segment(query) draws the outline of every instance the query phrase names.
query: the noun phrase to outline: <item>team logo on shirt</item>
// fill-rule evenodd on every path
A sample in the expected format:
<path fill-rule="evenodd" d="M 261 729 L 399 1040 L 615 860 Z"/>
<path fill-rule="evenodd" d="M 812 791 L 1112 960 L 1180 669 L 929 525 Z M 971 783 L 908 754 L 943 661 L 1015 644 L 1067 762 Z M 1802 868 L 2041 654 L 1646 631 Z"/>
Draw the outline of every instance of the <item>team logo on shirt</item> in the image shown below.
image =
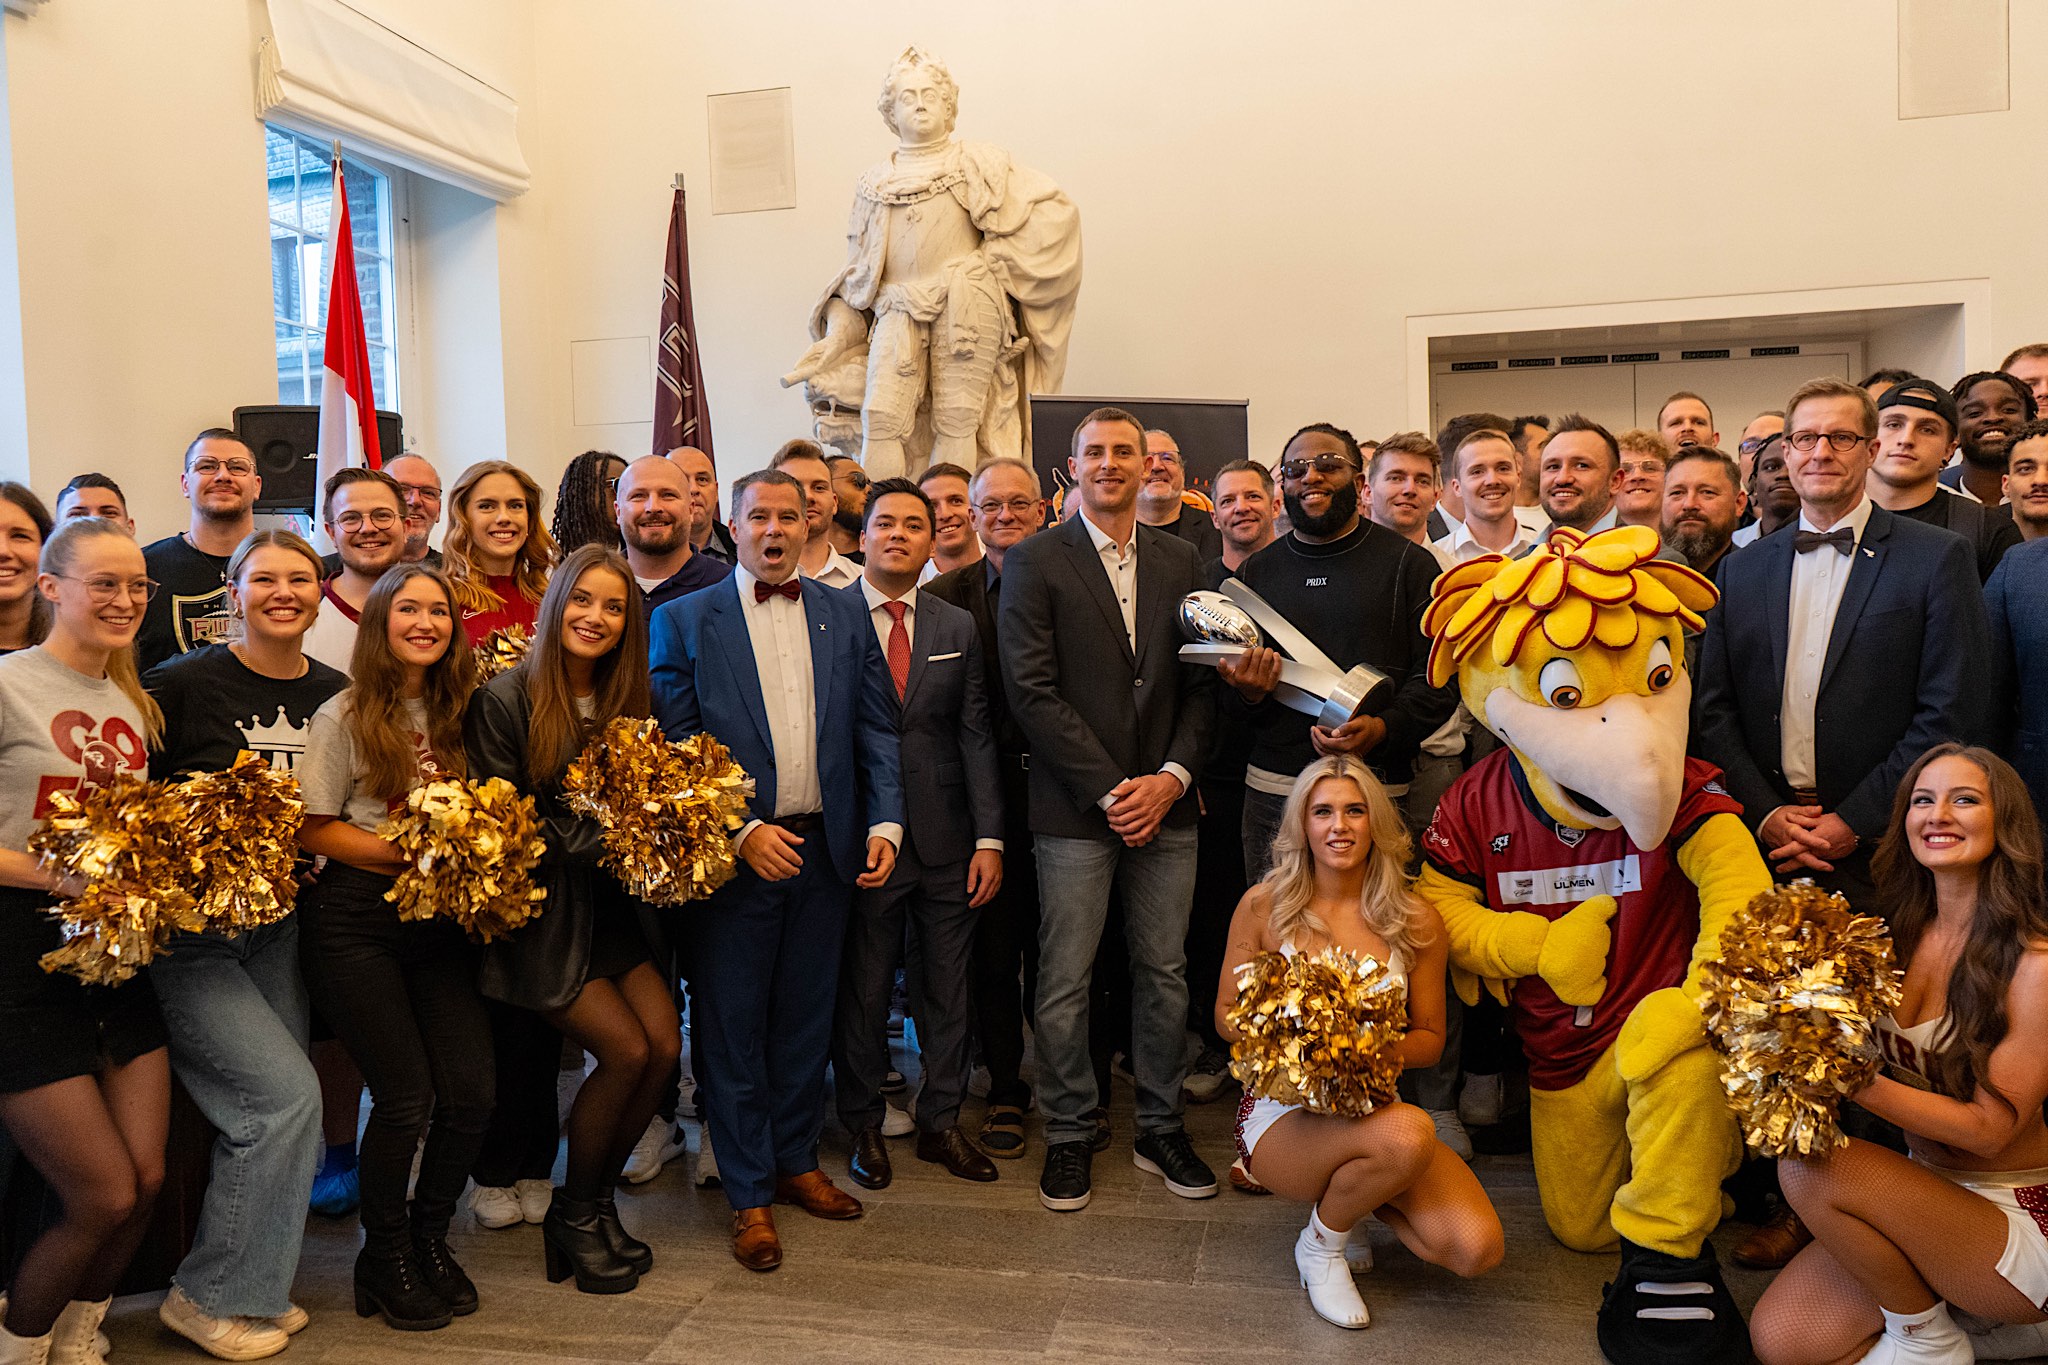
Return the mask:
<path fill-rule="evenodd" d="M 275 770 L 290 772 L 306 749 L 310 730 L 310 721 L 295 725 L 287 716 L 283 705 L 279 704 L 274 719 L 265 723 L 259 714 L 234 722 L 241 736 L 244 751 L 256 754 Z"/>
<path fill-rule="evenodd" d="M 180 652 L 188 652 L 216 643 L 227 643 L 234 619 L 228 609 L 226 588 L 221 587 L 202 594 L 186 596 L 172 593 L 170 607 L 173 631 Z"/>
<path fill-rule="evenodd" d="M 51 742 L 66 759 L 80 766 L 81 773 L 50 774 L 40 778 L 33 814 L 38 820 L 50 814 L 50 796 L 59 790 L 76 796 L 108 784 L 122 772 L 139 772 L 147 768 L 147 745 L 123 717 L 116 716 L 100 721 L 79 710 L 64 710 L 51 720 Z"/>
<path fill-rule="evenodd" d="M 1559 840 L 1568 847 L 1575 848 L 1584 840 L 1588 833 L 1585 829 L 1571 826 L 1555 825 L 1554 831 Z"/>
<path fill-rule="evenodd" d="M 1500 901 L 1504 904 L 1575 904 L 1592 896 L 1604 894 L 1616 897 L 1642 889 L 1640 858 L 1632 852 L 1620 859 L 1605 862 L 1547 869 L 1503 871 L 1496 874 Z"/>
<path fill-rule="evenodd" d="M 1509 850 L 1512 834 L 1503 833 L 1494 837 L 1490 842 L 1491 852 L 1496 855 L 1504 854 Z"/>

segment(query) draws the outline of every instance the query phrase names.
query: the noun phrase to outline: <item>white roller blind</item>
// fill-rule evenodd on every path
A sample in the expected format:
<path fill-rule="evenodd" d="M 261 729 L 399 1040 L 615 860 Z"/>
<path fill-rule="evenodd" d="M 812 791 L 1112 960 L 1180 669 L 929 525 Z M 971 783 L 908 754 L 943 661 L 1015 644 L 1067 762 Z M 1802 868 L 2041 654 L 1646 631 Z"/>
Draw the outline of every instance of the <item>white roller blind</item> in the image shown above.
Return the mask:
<path fill-rule="evenodd" d="M 258 107 L 263 119 L 322 137 L 339 137 L 352 146 L 415 171 L 502 202 L 527 190 L 531 175 L 518 143 L 514 99 L 337 0 L 264 0 L 271 30 L 259 48 Z"/>

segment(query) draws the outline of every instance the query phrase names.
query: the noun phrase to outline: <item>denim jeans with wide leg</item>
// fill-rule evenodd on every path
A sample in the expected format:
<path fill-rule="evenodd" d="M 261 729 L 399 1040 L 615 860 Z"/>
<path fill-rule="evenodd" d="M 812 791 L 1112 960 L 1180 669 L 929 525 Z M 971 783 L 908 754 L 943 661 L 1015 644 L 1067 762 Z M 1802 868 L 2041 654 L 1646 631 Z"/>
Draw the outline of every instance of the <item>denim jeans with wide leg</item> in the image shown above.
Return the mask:
<path fill-rule="evenodd" d="M 285 1313 L 301 1250 L 303 1213 L 322 1152 L 320 1088 L 308 1057 L 308 1001 L 299 965 L 298 924 L 296 916 L 228 938 L 216 933 L 179 933 L 150 969 L 170 1037 L 170 1059 L 180 1081 L 218 1132 L 195 1242 L 173 1276 L 177 1285 L 209 1316 L 271 1318 Z"/>
<path fill-rule="evenodd" d="M 1113 837 L 1097 839 L 1039 835 L 1035 843 L 1041 906 L 1038 994 L 1035 1015 L 1039 1099 L 1049 1143 L 1090 1139 L 1094 1129 L 1086 1113 L 1101 1102 L 1089 1054 L 1089 998 L 1093 963 L 1105 924 L 1112 885 L 1120 893 L 1124 909 L 1132 988 L 1133 1067 L 1137 1093 L 1137 1128 L 1144 1133 L 1181 1129 L 1186 1063 L 1184 1032 L 1187 1001 L 1185 942 L 1197 871 L 1197 830 L 1192 826 L 1162 828 L 1148 844 L 1132 849 Z"/>

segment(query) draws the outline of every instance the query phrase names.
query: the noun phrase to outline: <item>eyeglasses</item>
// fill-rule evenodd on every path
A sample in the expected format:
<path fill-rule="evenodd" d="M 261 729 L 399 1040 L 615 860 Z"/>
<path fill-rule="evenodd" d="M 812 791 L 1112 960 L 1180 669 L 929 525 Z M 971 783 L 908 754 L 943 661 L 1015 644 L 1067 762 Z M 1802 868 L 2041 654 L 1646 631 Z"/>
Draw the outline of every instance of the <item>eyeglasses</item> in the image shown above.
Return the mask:
<path fill-rule="evenodd" d="M 848 483 L 855 489 L 861 489 L 870 486 L 870 479 L 864 472 L 857 468 L 846 468 L 833 475 L 833 481 L 837 482 L 842 480 Z"/>
<path fill-rule="evenodd" d="M 443 490 L 438 486 L 423 486 L 400 483 L 400 487 L 403 495 L 407 501 L 430 501 L 439 502 L 443 496 Z"/>
<path fill-rule="evenodd" d="M 203 478 L 209 478 L 224 472 L 234 477 L 242 478 L 254 475 L 257 469 L 251 461 L 235 459 L 225 461 L 209 458 L 196 461 L 188 471 Z"/>
<path fill-rule="evenodd" d="M 1742 454 L 1752 454 L 1773 439 L 1777 438 L 1782 433 L 1774 433 L 1764 436 L 1747 438 L 1740 441 L 1738 445 L 1738 451 Z"/>
<path fill-rule="evenodd" d="M 1019 497 L 1005 500 L 988 499 L 975 505 L 975 511 L 985 517 L 994 517 L 1005 511 L 1018 518 L 1028 517 L 1039 504 L 1040 499 Z"/>
<path fill-rule="evenodd" d="M 1803 430 L 1788 434 L 1785 439 L 1792 447 L 1802 452 L 1812 451 L 1824 439 L 1836 452 L 1846 452 L 1873 438 L 1859 433 L 1843 431 L 1821 432 Z"/>
<path fill-rule="evenodd" d="M 1667 467 L 1663 461 L 1652 459 L 1634 461 L 1623 461 L 1619 467 L 1623 475 L 1650 474 L 1663 474 Z"/>
<path fill-rule="evenodd" d="M 1356 474 L 1359 467 L 1346 457 L 1333 454 L 1316 455 L 1312 460 L 1289 460 L 1281 463 L 1278 470 L 1280 477 L 1288 481 L 1298 481 L 1306 477 L 1310 469 L 1325 476 L 1335 475 L 1346 470 Z"/>
<path fill-rule="evenodd" d="M 149 578 L 121 579 L 111 575 L 99 575 L 83 578 L 67 575 L 54 575 L 60 579 L 82 583 L 86 588 L 92 603 L 105 606 L 120 597 L 139 598 L 145 605 L 154 597 L 160 586 L 158 582 Z"/>
<path fill-rule="evenodd" d="M 390 529 L 400 521 L 400 513 L 387 509 L 377 509 L 368 513 L 353 511 L 345 512 L 335 519 L 334 524 L 343 531 L 352 532 L 358 531 L 366 524 L 376 529 L 383 530 Z"/>

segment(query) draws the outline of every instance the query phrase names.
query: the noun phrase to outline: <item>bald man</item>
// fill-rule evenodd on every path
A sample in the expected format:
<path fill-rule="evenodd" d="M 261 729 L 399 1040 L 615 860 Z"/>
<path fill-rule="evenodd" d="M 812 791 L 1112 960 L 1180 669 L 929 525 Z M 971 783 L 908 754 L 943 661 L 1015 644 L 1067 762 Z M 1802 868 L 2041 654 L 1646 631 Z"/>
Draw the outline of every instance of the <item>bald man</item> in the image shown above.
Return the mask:
<path fill-rule="evenodd" d="M 718 582 L 731 572 L 730 566 L 692 547 L 692 533 L 697 503 L 683 468 L 668 456 L 646 456 L 632 462 L 617 482 L 616 515 L 629 564 L 643 592 L 648 615 L 663 603 Z"/>
<path fill-rule="evenodd" d="M 718 481 L 714 463 L 708 453 L 693 447 L 679 447 L 668 452 L 667 457 L 681 469 L 692 496 L 692 517 L 689 536 L 692 549 L 730 566 L 735 562 L 734 542 L 728 529 L 719 519 Z"/>

